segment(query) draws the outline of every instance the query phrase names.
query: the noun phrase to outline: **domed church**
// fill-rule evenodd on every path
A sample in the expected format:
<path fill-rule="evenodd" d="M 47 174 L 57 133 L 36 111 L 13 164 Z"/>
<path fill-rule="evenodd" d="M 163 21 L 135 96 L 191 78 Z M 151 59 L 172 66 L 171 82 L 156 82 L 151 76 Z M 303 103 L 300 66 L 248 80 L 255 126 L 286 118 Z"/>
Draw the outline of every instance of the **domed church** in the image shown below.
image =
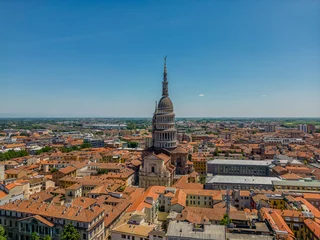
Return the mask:
<path fill-rule="evenodd" d="M 162 87 L 162 97 L 156 105 L 152 122 L 152 146 L 144 151 L 143 156 L 143 166 L 139 173 L 139 186 L 146 188 L 153 185 L 168 186 L 172 185 L 175 174 L 181 175 L 190 174 L 193 170 L 192 163 L 188 162 L 188 152 L 182 147 L 178 146 L 177 135 L 177 131 L 175 127 L 175 115 L 172 100 L 169 98 L 166 63 L 166 56 L 164 62 L 164 69 Z"/>

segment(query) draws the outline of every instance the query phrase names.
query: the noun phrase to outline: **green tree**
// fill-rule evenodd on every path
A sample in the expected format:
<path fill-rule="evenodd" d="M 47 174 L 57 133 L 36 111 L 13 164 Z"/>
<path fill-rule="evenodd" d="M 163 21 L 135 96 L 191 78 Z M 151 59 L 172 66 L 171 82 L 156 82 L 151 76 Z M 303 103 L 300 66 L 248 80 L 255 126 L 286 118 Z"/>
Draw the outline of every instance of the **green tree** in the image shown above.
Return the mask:
<path fill-rule="evenodd" d="M 206 175 L 200 175 L 200 178 L 199 179 L 201 184 L 205 184 L 206 180 Z"/>
<path fill-rule="evenodd" d="M 33 232 L 31 235 L 31 239 L 34 240 L 40 240 L 40 238 L 37 232 Z"/>
<path fill-rule="evenodd" d="M 138 143 L 136 142 L 128 142 L 128 147 L 130 148 L 134 148 L 138 147 Z"/>
<path fill-rule="evenodd" d="M 0 153 L 0 159 L 1 161 L 8 160 L 14 158 L 26 156 L 28 155 L 28 152 L 24 150 L 18 151 L 10 150 L 4 153 Z"/>
<path fill-rule="evenodd" d="M 93 146 L 89 143 L 83 143 L 80 148 L 82 149 L 86 148 L 90 148 Z"/>
<path fill-rule="evenodd" d="M 4 228 L 1 224 L 0 226 L 0 240 L 7 240 L 6 233 Z"/>
<path fill-rule="evenodd" d="M 54 168 L 53 167 L 50 171 L 50 173 L 53 173 L 58 171 L 58 169 Z"/>
<path fill-rule="evenodd" d="M 217 148 L 215 148 L 214 152 L 214 156 L 218 156 L 219 154 L 219 149 Z"/>
<path fill-rule="evenodd" d="M 48 235 L 44 237 L 43 240 L 52 240 L 52 238 Z"/>
<path fill-rule="evenodd" d="M 224 215 L 221 221 L 220 220 L 220 225 L 227 225 L 228 224 L 228 220 L 230 224 L 231 222 L 231 221 L 228 215 L 226 214 L 224 214 Z"/>
<path fill-rule="evenodd" d="M 106 174 L 110 171 L 107 169 L 98 169 L 97 172 L 98 175 L 105 174 Z"/>
<path fill-rule="evenodd" d="M 67 224 L 69 225 L 65 225 L 65 226 L 60 239 L 63 240 L 80 240 L 80 235 L 79 233 L 72 224 Z"/>

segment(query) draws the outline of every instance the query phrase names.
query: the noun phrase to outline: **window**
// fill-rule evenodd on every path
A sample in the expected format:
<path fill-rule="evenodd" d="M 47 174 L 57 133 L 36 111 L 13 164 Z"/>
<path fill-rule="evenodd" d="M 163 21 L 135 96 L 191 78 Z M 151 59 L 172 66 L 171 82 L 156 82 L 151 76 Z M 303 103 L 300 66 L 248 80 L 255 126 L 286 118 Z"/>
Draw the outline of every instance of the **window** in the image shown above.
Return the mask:
<path fill-rule="evenodd" d="M 151 168 L 151 172 L 154 173 L 155 171 L 155 167 L 153 165 Z"/>
<path fill-rule="evenodd" d="M 127 235 L 122 234 L 121 237 L 122 238 L 124 238 L 125 240 L 126 236 Z"/>
<path fill-rule="evenodd" d="M 83 233 L 83 239 L 86 240 L 86 233 Z"/>

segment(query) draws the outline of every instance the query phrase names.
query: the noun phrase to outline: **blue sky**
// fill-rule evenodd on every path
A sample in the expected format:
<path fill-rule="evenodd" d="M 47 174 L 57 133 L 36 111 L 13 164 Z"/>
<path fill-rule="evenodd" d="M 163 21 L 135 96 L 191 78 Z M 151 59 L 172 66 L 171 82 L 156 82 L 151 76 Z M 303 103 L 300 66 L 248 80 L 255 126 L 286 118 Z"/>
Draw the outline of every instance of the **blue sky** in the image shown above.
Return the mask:
<path fill-rule="evenodd" d="M 190 1 L 186 0 L 140 1 L 26 1 L 0 1 L 0 116 L 35 116 L 106 117 L 119 116 L 152 117 L 154 102 L 160 99 L 163 64 L 163 57 L 167 55 L 169 90 L 178 117 L 192 116 L 203 117 L 320 117 L 320 2 L 315 0 L 306 1 L 286 0 L 226 0 Z"/>

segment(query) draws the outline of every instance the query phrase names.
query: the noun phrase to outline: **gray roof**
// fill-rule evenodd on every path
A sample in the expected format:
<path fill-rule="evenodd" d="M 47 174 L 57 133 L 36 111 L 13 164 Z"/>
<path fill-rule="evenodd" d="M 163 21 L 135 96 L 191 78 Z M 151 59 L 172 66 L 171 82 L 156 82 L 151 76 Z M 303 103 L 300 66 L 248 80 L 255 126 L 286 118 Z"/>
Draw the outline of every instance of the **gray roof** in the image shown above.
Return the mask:
<path fill-rule="evenodd" d="M 256 235 L 252 234 L 247 234 L 231 233 L 227 233 L 227 236 L 228 240 L 250 240 L 248 239 L 257 240 L 272 240 L 274 239 L 273 236 Z"/>
<path fill-rule="evenodd" d="M 193 239 L 205 239 L 220 240 L 224 240 L 226 239 L 225 232 L 225 226 L 219 225 L 204 225 L 204 231 L 194 231 L 193 226 L 195 226 L 191 223 L 186 222 L 170 221 L 167 232 L 167 236 L 170 237 L 176 237 L 180 239 L 182 238 Z"/>
<path fill-rule="evenodd" d="M 209 164 L 215 164 L 232 165 L 242 165 L 259 166 L 267 166 L 271 165 L 273 160 L 232 160 L 218 159 L 214 159 L 216 160 L 211 160 L 206 163 Z"/>
<path fill-rule="evenodd" d="M 274 177 L 246 176 L 234 176 L 220 175 L 216 175 L 208 179 L 207 177 L 207 179 L 206 183 L 224 183 L 243 184 L 248 184 L 267 185 L 272 185 L 272 182 L 275 181 L 283 181 L 278 178 Z"/>
<path fill-rule="evenodd" d="M 296 181 L 292 180 L 284 180 L 278 181 L 276 180 L 272 182 L 274 185 L 285 186 L 298 186 L 305 187 L 303 186 L 310 187 L 320 187 L 320 181 L 307 181 L 301 180 Z"/>

